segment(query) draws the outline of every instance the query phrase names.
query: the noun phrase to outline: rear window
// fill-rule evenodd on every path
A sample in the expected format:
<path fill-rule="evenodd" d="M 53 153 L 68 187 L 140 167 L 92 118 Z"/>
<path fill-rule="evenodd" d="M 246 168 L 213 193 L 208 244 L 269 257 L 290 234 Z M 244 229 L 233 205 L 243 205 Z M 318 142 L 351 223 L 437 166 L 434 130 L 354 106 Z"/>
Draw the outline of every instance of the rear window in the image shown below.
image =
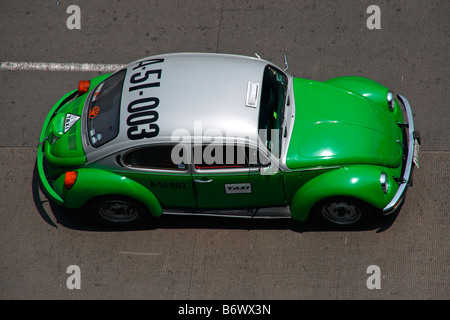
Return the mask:
<path fill-rule="evenodd" d="M 122 70 L 114 74 L 98 85 L 95 89 L 90 102 L 87 117 L 88 138 L 93 147 L 99 147 L 112 140 L 118 135 L 119 129 L 119 121 L 121 97 L 126 70 Z"/>
<path fill-rule="evenodd" d="M 174 146 L 151 146 L 149 147 L 141 148 L 130 152 L 126 154 L 123 158 L 123 163 L 128 166 L 132 167 L 154 169 L 179 170 L 185 171 L 187 167 L 183 164 L 175 164 L 172 160 L 171 153 Z"/>

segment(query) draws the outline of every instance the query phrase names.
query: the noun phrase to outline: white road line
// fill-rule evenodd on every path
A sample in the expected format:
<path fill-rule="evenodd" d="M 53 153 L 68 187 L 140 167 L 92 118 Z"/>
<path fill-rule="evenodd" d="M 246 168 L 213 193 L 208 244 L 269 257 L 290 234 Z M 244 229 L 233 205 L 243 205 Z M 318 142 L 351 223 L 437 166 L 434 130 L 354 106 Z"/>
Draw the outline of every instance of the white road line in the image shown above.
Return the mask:
<path fill-rule="evenodd" d="M 1 62 L 0 70 L 6 70 L 15 71 L 19 70 L 28 71 L 69 71 L 92 72 L 113 72 L 121 68 L 126 65 L 118 64 L 105 64 L 83 63 L 56 63 L 34 62 Z"/>

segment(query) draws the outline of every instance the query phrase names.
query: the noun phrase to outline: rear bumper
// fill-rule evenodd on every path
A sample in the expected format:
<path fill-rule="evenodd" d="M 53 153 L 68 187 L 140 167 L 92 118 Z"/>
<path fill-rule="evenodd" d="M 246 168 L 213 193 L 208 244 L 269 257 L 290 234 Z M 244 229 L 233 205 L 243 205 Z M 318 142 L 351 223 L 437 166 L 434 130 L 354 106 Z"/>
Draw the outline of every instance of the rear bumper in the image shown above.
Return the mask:
<path fill-rule="evenodd" d="M 38 148 L 37 153 L 37 166 L 39 178 L 42 188 L 47 197 L 53 201 L 58 204 L 63 204 L 63 200 L 60 196 L 51 186 L 45 172 L 44 165 L 45 150 L 44 150 L 47 138 L 47 129 L 50 122 L 53 117 L 58 110 L 69 101 L 74 98 L 77 94 L 77 90 L 75 90 L 70 92 L 65 95 L 53 106 L 51 110 L 48 114 L 44 122 L 43 128 L 40 135 Z"/>
<path fill-rule="evenodd" d="M 407 133 L 408 143 L 404 145 L 407 147 L 407 156 L 404 165 L 403 175 L 398 190 L 393 198 L 389 203 L 383 210 L 383 214 L 387 215 L 395 211 L 402 203 L 406 195 L 406 191 L 412 182 L 412 177 L 414 166 L 414 159 L 415 151 L 418 152 L 416 141 L 420 144 L 420 136 L 418 131 L 415 131 L 414 124 L 413 114 L 410 105 L 408 101 L 404 96 L 398 95 L 398 100 L 402 103 L 406 113 L 407 117 Z"/>

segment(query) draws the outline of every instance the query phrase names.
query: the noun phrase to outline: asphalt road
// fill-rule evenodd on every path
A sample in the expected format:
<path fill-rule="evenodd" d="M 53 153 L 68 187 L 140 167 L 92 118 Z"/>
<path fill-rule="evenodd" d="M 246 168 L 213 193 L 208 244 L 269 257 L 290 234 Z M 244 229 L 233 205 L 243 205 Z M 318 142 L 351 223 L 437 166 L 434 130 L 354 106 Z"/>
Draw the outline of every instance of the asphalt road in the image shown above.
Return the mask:
<path fill-rule="evenodd" d="M 124 231 L 95 228 L 80 213 L 55 208 L 38 189 L 35 171 L 36 146 L 43 121 L 51 106 L 64 94 L 75 87 L 79 80 L 92 78 L 100 72 L 73 72 L 0 70 L 0 295 L 0 299 L 326 299 L 429 299 L 446 300 L 450 298 L 449 264 L 449 211 L 450 152 L 449 35 L 450 2 L 446 0 L 336 1 L 142 1 L 6 1 L 0 3 L 0 62 L 38 62 L 124 64 L 146 56 L 169 52 L 218 52 L 260 56 L 283 66 L 283 54 L 287 54 L 290 72 L 299 77 L 322 80 L 345 75 L 363 76 L 376 80 L 408 98 L 414 111 L 416 127 L 421 133 L 420 169 L 415 171 L 414 183 L 401 210 L 396 214 L 365 230 L 343 231 L 325 229 L 311 222 L 301 223 L 289 220 L 250 220 L 168 216 L 159 219 L 138 230 Z M 374 3 L 381 9 L 381 29 L 369 29 L 366 23 L 370 16 L 365 10 Z M 78 5 L 81 12 L 81 29 L 68 29 L 66 22 L 72 16 L 65 11 L 72 4 Z M 379 266 L 381 285 L 379 289 L 368 289 L 368 266 Z M 68 266 L 79 266 L 80 289 L 68 289 Z"/>

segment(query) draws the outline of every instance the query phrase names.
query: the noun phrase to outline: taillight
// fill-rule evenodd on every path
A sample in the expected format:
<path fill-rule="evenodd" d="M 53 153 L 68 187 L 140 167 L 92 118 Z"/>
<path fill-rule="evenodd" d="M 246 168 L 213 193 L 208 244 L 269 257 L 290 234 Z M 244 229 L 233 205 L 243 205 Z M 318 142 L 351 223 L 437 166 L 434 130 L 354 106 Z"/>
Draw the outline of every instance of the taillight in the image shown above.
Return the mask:
<path fill-rule="evenodd" d="M 88 80 L 81 80 L 83 81 L 79 81 L 78 88 L 78 94 L 81 95 L 87 92 L 88 92 L 90 85 L 90 81 Z"/>
<path fill-rule="evenodd" d="M 65 189 L 69 189 L 72 188 L 76 181 L 77 177 L 77 172 L 71 171 L 69 171 L 65 173 L 64 186 Z"/>

